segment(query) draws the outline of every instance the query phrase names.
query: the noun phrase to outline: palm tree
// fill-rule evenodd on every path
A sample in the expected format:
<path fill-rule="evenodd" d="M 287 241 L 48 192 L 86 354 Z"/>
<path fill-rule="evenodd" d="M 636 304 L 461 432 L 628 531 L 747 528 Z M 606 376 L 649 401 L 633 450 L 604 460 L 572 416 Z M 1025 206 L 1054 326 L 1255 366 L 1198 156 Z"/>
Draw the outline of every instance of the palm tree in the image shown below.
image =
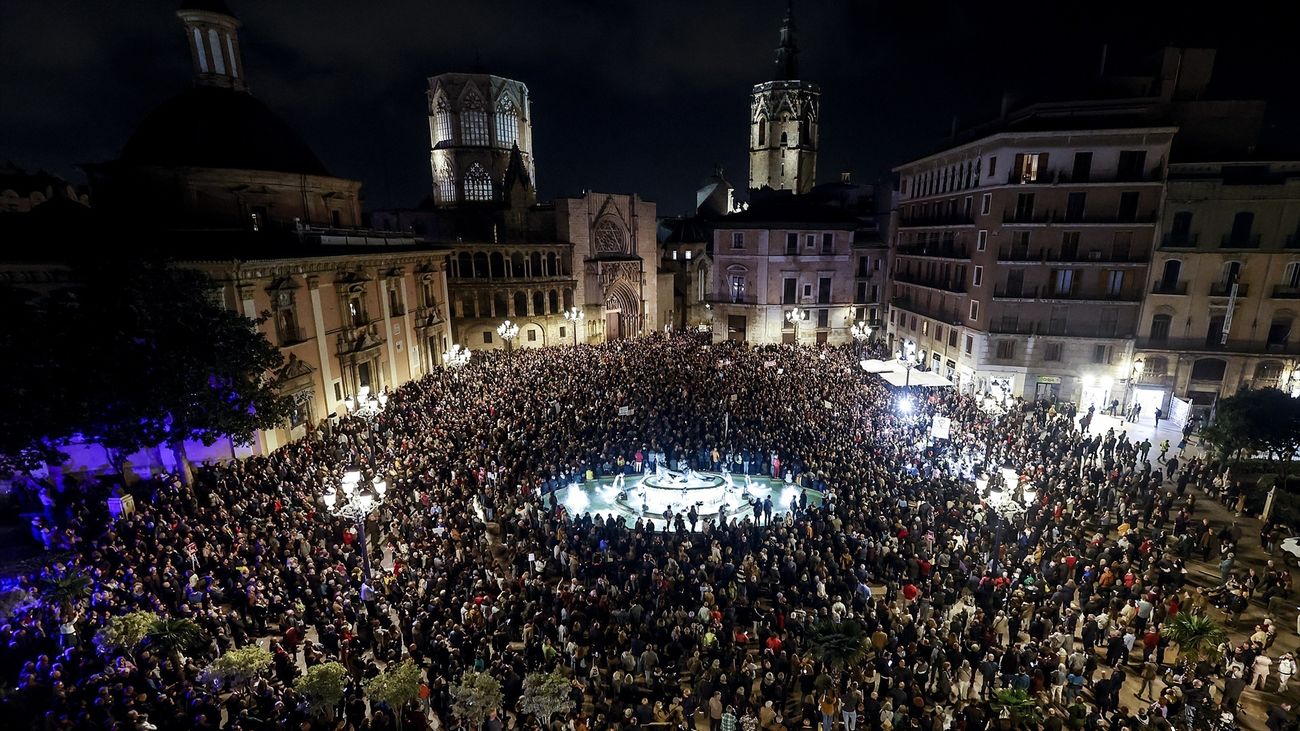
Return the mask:
<path fill-rule="evenodd" d="M 60 618 L 65 617 L 86 598 L 90 595 L 93 582 L 87 575 L 66 575 L 44 580 L 41 595 L 44 602 L 57 608 Z"/>
<path fill-rule="evenodd" d="M 855 620 L 847 620 L 837 623 L 825 619 L 814 626 L 809 639 L 813 657 L 834 669 L 841 670 L 861 663 L 865 658 L 867 653 L 868 639 L 863 626 Z"/>
<path fill-rule="evenodd" d="M 148 647 L 156 649 L 171 659 L 179 671 L 183 669 L 181 654 L 201 646 L 206 640 L 205 632 L 196 622 L 187 618 L 164 618 L 155 622 L 146 635 L 145 642 Z"/>
<path fill-rule="evenodd" d="M 1189 612 L 1180 612 L 1162 626 L 1161 634 L 1178 645 L 1180 658 L 1193 663 L 1203 660 L 1217 660 L 1220 655 L 1219 646 L 1228 639 L 1225 631 L 1210 617 Z"/>
<path fill-rule="evenodd" d="M 1039 701 L 1024 690 L 1012 688 L 996 691 L 995 696 L 990 705 L 993 711 L 998 714 L 999 718 L 1004 719 L 1004 728 L 1034 728 L 1043 720 Z"/>

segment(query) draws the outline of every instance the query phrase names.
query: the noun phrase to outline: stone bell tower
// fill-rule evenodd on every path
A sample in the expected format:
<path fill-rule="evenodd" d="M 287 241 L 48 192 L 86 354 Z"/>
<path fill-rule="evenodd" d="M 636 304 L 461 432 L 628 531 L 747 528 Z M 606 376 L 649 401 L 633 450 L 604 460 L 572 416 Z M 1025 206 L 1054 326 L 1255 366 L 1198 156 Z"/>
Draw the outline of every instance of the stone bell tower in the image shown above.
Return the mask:
<path fill-rule="evenodd" d="M 756 85 L 751 91 L 750 158 L 749 189 L 790 190 L 797 194 L 808 192 L 815 185 L 820 96 L 819 85 L 799 79 L 797 69 L 798 48 L 794 36 L 795 28 L 791 1 L 780 31 L 780 43 L 776 51 L 777 79 Z"/>
<path fill-rule="evenodd" d="M 177 15 L 184 25 L 192 56 L 195 83 L 199 85 L 223 87 L 241 91 L 246 90 L 245 71 L 243 66 L 238 35 L 239 21 L 222 0 L 186 0 L 177 11 Z"/>

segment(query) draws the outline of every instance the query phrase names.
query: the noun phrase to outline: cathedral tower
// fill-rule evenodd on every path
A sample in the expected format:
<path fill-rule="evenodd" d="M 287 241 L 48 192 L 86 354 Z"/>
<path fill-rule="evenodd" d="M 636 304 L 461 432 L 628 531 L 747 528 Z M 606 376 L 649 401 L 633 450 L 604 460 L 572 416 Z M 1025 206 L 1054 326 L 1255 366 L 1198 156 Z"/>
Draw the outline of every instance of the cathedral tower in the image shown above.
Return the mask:
<path fill-rule="evenodd" d="M 534 204 L 536 187 L 532 147 L 530 104 L 527 87 L 521 82 L 487 74 L 446 73 L 429 78 L 429 117 L 434 202 L 441 208 L 465 204 L 508 204 L 513 207 L 526 207 Z"/>
<path fill-rule="evenodd" d="M 195 82 L 199 85 L 220 87 L 246 91 L 246 85 L 238 35 L 239 21 L 222 0 L 186 0 L 176 13 L 184 25 L 191 51 Z"/>
<path fill-rule="evenodd" d="M 750 162 L 749 189 L 790 190 L 797 194 L 808 192 L 815 183 L 820 94 L 817 84 L 799 80 L 797 70 L 798 49 L 794 37 L 795 28 L 791 3 L 781 27 L 779 46 L 776 51 L 777 79 L 753 86 L 751 97 Z"/>

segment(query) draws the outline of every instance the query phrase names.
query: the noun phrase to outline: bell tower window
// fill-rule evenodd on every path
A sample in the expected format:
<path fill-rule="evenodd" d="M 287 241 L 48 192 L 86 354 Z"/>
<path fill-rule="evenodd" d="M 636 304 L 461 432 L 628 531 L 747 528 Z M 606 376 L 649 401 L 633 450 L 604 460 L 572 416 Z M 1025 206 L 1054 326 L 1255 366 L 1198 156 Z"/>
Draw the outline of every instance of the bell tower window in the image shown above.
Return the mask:
<path fill-rule="evenodd" d="M 462 144 L 480 146 L 485 146 L 489 145 L 487 114 L 483 101 L 477 93 L 471 92 L 464 100 L 461 111 L 461 124 Z"/>
<path fill-rule="evenodd" d="M 503 97 L 497 106 L 496 115 L 496 138 L 498 147 L 510 148 L 517 143 L 518 133 L 518 113 L 513 103 L 509 97 Z"/>
<path fill-rule="evenodd" d="M 492 180 L 482 165 L 476 162 L 470 168 L 467 172 L 464 179 L 464 196 L 467 201 L 492 201 Z"/>

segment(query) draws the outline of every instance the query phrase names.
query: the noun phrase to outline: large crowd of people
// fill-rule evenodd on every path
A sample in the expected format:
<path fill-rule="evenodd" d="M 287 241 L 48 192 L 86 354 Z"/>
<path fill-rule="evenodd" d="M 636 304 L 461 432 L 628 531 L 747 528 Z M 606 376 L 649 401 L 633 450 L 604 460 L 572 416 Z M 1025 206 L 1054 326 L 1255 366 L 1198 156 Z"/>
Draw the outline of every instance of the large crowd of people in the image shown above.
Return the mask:
<path fill-rule="evenodd" d="M 158 730 L 468 728 L 452 711 L 451 688 L 466 670 L 487 671 L 502 684 L 504 702 L 484 728 L 836 729 L 970 731 L 995 727 L 1148 729 L 1220 722 L 1247 686 L 1284 687 L 1297 664 L 1271 649 L 1277 628 L 1264 624 L 1248 641 L 1198 663 L 1181 663 L 1161 628 L 1179 613 L 1204 613 L 1258 593 L 1285 596 L 1291 579 L 1283 566 L 1259 576 L 1233 567 L 1240 530 L 1203 521 L 1196 493 L 1227 494 L 1232 480 L 1217 463 L 1173 457 L 1153 468 L 1143 446 L 1113 432 L 1084 431 L 1091 415 L 1048 403 L 1017 402 L 998 414 L 952 389 L 892 389 L 859 368 L 857 347 L 705 344 L 688 337 L 650 337 L 601 345 L 487 353 L 394 391 L 379 416 L 344 418 L 267 456 L 196 469 L 192 485 L 170 476 L 135 484 L 136 511 L 117 521 L 69 488 L 55 502 L 51 532 L 68 550 L 20 583 L 38 597 L 59 577 L 86 576 L 93 582 L 89 596 L 76 602 L 37 602 L 0 624 L 0 673 L 9 728 Z M 659 454 L 704 471 L 720 465 L 790 478 L 822 498 L 758 521 L 748 514 L 665 530 L 589 514 L 570 514 L 550 494 L 558 485 L 647 468 L 645 454 Z M 142 609 L 199 623 L 208 643 L 183 654 L 104 646 L 94 638 L 109 616 Z M 353 524 L 327 514 L 319 496 L 347 470 L 387 480 L 387 498 L 368 523 L 364 548 Z M 206 682 L 201 669 L 219 654 L 256 641 L 274 652 L 274 669 L 235 694 Z M 557 668 L 570 676 L 575 711 L 549 723 L 517 712 L 526 673 Z M 292 684 L 302 668 L 333 660 L 345 665 L 353 681 L 332 719 L 315 714 Z M 407 657 L 422 670 L 421 700 L 398 710 L 367 702 L 360 681 Z M 1185 561 L 1219 559 L 1228 589 L 1214 597 L 1188 583 Z M 1036 712 L 998 698 L 1008 689 L 1024 690 Z M 929 436 L 935 414 L 952 420 L 948 440 Z M 1141 679 L 1140 703 L 1120 702 L 1128 678 Z M 1269 728 L 1290 723 L 1288 708 L 1278 707 Z M 1020 476 L 998 488 L 1003 466 Z M 371 554 L 369 580 L 358 548 Z"/>

